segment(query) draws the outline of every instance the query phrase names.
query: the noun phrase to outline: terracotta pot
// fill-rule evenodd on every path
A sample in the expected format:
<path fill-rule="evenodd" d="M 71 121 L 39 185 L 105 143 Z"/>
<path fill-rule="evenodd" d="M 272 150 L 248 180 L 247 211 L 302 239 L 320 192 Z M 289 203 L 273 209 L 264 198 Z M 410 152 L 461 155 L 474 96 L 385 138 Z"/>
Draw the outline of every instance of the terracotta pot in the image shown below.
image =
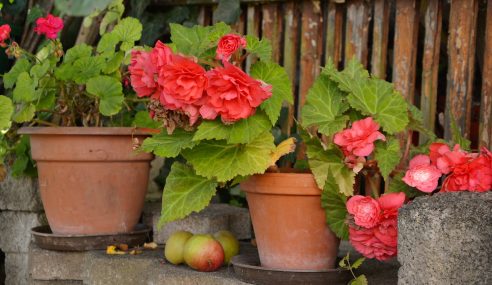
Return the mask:
<path fill-rule="evenodd" d="M 324 270 L 334 268 L 338 250 L 339 240 L 326 224 L 325 212 L 321 207 L 320 197 L 321 193 L 316 184 L 312 174 L 288 173 L 268 173 L 261 175 L 254 175 L 241 184 L 241 189 L 247 193 L 247 199 L 255 233 L 261 263 L 263 267 L 291 270 Z"/>
<path fill-rule="evenodd" d="M 133 139 L 143 140 L 147 135 L 135 132 L 134 128 L 117 128 L 49 127 L 43 128 L 22 128 L 18 133 L 30 135 L 32 158 L 37 162 L 39 187 L 43 204 L 50 227 L 55 234 L 70 235 L 91 235 L 125 233 L 133 230 L 139 219 L 144 203 L 152 155 L 133 151 Z"/>

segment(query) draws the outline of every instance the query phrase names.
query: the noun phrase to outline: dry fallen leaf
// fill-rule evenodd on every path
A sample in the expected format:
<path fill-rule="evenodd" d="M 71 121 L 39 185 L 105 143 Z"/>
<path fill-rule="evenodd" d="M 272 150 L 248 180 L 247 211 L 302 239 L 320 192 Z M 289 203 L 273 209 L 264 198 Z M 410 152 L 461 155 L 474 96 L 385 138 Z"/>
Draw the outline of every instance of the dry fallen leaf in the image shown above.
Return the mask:
<path fill-rule="evenodd" d="M 290 153 L 294 152 L 296 147 L 296 139 L 292 137 L 281 142 L 276 148 L 270 155 L 271 159 L 271 166 L 275 165 L 278 160 L 283 156 Z"/>
<path fill-rule="evenodd" d="M 112 245 L 110 246 L 108 246 L 106 250 L 106 253 L 110 255 L 122 255 L 126 254 L 126 252 L 118 250 L 116 246 Z"/>
<path fill-rule="evenodd" d="M 131 255 L 137 255 L 143 253 L 143 251 L 139 250 L 132 250 L 128 253 Z"/>
<path fill-rule="evenodd" d="M 155 249 L 159 246 L 154 242 L 150 242 L 152 243 L 144 243 L 144 249 Z"/>
<path fill-rule="evenodd" d="M 129 248 L 127 244 L 119 244 L 118 246 L 117 244 L 117 249 L 124 251 L 128 251 L 128 247 Z"/>

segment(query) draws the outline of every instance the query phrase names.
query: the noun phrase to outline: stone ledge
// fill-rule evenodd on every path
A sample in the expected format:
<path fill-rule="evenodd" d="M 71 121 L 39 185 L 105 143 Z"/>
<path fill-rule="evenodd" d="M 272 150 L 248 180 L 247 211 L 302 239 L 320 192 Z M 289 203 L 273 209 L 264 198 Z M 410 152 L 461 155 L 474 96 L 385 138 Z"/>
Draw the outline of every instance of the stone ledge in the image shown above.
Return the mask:
<path fill-rule="evenodd" d="M 83 270 L 81 265 L 85 263 L 86 252 L 66 252 L 45 250 L 40 248 L 33 244 L 31 244 L 29 254 L 29 267 L 30 277 L 35 280 L 82 280 L 83 276 Z"/>
<path fill-rule="evenodd" d="M 251 228 L 251 222 L 248 210 L 243 208 L 236 207 L 225 204 L 211 204 L 201 212 L 197 213 L 193 213 L 184 219 L 167 224 L 159 231 L 157 225 L 160 217 L 161 209 L 161 202 L 155 202 L 153 203 L 147 203 L 144 210 L 144 223 L 152 227 L 154 232 L 154 241 L 159 244 L 164 244 L 170 235 L 174 232 L 180 230 L 186 230 L 195 234 L 202 233 L 213 233 L 217 231 L 226 229 L 230 231 L 240 240 L 249 239 L 252 237 Z"/>
<path fill-rule="evenodd" d="M 13 178 L 9 173 L 6 177 L 6 179 L 0 183 L 0 209 L 3 210 L 28 211 L 38 212 L 43 210 L 39 192 L 37 188 L 37 179 L 26 177 Z"/>
<path fill-rule="evenodd" d="M 5 270 L 6 276 L 5 285 L 24 285 L 28 284 L 28 253 L 6 253 L 5 258 Z"/>
<path fill-rule="evenodd" d="M 27 253 L 29 249 L 29 245 L 31 240 L 31 234 L 30 232 L 31 228 L 42 225 L 47 224 L 47 223 L 44 213 L 37 213 L 13 211 L 0 211 L 0 248 L 3 252 L 10 253 Z"/>

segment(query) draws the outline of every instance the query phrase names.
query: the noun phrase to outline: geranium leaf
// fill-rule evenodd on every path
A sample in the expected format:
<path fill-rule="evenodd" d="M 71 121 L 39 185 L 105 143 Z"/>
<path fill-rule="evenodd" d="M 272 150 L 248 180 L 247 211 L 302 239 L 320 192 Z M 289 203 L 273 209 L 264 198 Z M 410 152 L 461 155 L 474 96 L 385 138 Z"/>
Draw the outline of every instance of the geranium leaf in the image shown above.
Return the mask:
<path fill-rule="evenodd" d="M 192 141 L 193 136 L 193 132 L 188 132 L 181 129 L 176 129 L 172 134 L 168 134 L 165 129 L 162 133 L 153 136 L 149 138 L 145 139 L 141 147 L 141 150 L 147 152 L 152 152 L 156 155 L 167 158 L 175 157 L 183 150 L 189 148 L 193 148 L 197 143 Z"/>
<path fill-rule="evenodd" d="M 116 35 L 121 43 L 120 50 L 127 51 L 131 49 L 134 45 L 135 41 L 138 41 L 141 37 L 142 29 L 142 25 L 139 20 L 131 17 L 128 17 L 121 20 L 115 27 L 111 33 Z"/>
<path fill-rule="evenodd" d="M 200 211 L 206 207 L 216 192 L 217 182 L 198 175 L 189 167 L 176 161 L 172 166 L 168 177 L 167 178 L 162 200 L 162 211 L 158 226 L 160 228 L 165 224 L 172 221 L 184 218 L 191 213 Z"/>
<path fill-rule="evenodd" d="M 386 142 L 381 141 L 377 141 L 375 145 L 375 160 L 377 160 L 378 166 L 385 181 L 396 166 L 397 166 L 401 159 L 400 144 L 399 140 L 392 138 L 387 138 Z"/>
<path fill-rule="evenodd" d="M 14 111 L 14 108 L 12 102 L 10 98 L 2 95 L 0 95 L 0 132 L 4 130 L 6 130 L 10 128 L 11 124 L 11 118 Z"/>
<path fill-rule="evenodd" d="M 21 123 L 30 121 L 34 118 L 36 109 L 34 105 L 30 103 L 27 104 L 23 104 L 19 111 L 17 112 L 13 115 L 12 120 L 18 123 Z"/>
<path fill-rule="evenodd" d="M 135 115 L 132 125 L 136 127 L 147 128 L 154 128 L 152 129 L 158 128 L 161 124 L 158 122 L 153 120 L 150 116 L 148 111 L 138 111 Z"/>
<path fill-rule="evenodd" d="M 26 59 L 25 58 L 21 58 L 16 62 L 9 72 L 5 73 L 3 77 L 3 83 L 5 88 L 8 89 L 12 88 L 15 84 L 20 73 L 29 71 L 31 67 L 31 63 Z"/>
<path fill-rule="evenodd" d="M 25 103 L 33 101 L 35 98 L 35 89 L 36 85 L 32 78 L 29 76 L 28 72 L 21 72 L 18 77 L 18 79 L 15 87 L 13 91 L 13 101 L 16 102 L 25 102 Z"/>
<path fill-rule="evenodd" d="M 115 52 L 114 56 L 109 59 L 106 63 L 103 69 L 102 68 L 103 73 L 108 74 L 110 74 L 118 70 L 120 67 L 123 61 L 125 56 L 124 52 L 120 51 L 116 53 Z"/>
<path fill-rule="evenodd" d="M 39 64 L 35 64 L 30 70 L 30 76 L 34 78 L 39 79 L 45 75 L 49 69 L 50 65 L 50 62 L 48 61 L 44 61 L 44 62 Z"/>
<path fill-rule="evenodd" d="M 97 46 L 97 52 L 101 54 L 103 57 L 107 58 L 111 56 L 115 51 L 116 46 L 119 42 L 119 39 L 117 35 L 113 33 L 107 33 L 102 36 Z"/>
<path fill-rule="evenodd" d="M 285 69 L 273 62 L 266 62 L 260 61 L 251 66 L 251 75 L 252 77 L 263 81 L 272 86 L 272 96 L 261 104 L 260 108 L 265 111 L 273 125 L 277 122 L 284 101 L 293 104 L 293 99 L 291 83 Z"/>
<path fill-rule="evenodd" d="M 82 84 L 86 83 L 90 79 L 99 75 L 102 69 L 105 65 L 104 59 L 100 56 L 96 56 L 92 57 L 87 57 L 81 58 L 75 61 L 72 66 L 73 70 L 73 80 L 78 84 Z"/>
<path fill-rule="evenodd" d="M 338 190 L 338 186 L 334 180 L 331 176 L 326 182 L 321 195 L 321 205 L 324 209 L 326 214 L 326 220 L 330 228 L 340 239 L 344 240 L 348 240 L 348 226 L 345 221 L 346 217 L 348 213 L 346 207 L 346 196 L 340 194 Z"/>
<path fill-rule="evenodd" d="M 63 59 L 64 64 L 65 63 L 69 63 L 73 62 L 78 59 L 91 56 L 93 48 L 92 47 L 87 45 L 87 44 L 82 43 L 73 47 L 68 50 L 67 51 Z"/>
<path fill-rule="evenodd" d="M 344 128 L 348 119 L 348 116 L 341 115 L 346 111 L 348 107 L 347 103 L 343 101 L 343 94 L 339 89 L 336 83 L 330 79 L 327 75 L 323 74 L 317 78 L 313 85 L 309 90 L 306 103 L 303 108 L 301 118 L 303 126 L 309 127 L 314 125 L 318 127 L 318 131 L 326 136 L 330 136 Z"/>
<path fill-rule="evenodd" d="M 249 53 L 257 55 L 260 59 L 262 61 L 270 61 L 271 59 L 272 51 L 272 47 L 268 39 L 264 39 L 260 40 L 256 37 L 250 35 L 246 35 L 246 39 L 247 43 L 246 49 Z"/>
<path fill-rule="evenodd" d="M 264 172 L 270 165 L 270 154 L 275 147 L 273 137 L 270 132 L 265 132 L 248 144 L 229 144 L 224 140 L 214 141 L 216 140 L 208 140 L 202 141 L 192 149 L 186 150 L 182 153 L 186 160 L 192 164 L 195 169 L 197 174 L 204 176 L 210 179 L 215 178 L 220 182 L 225 182 L 230 180 L 239 175 L 245 176 Z"/>
<path fill-rule="evenodd" d="M 197 131 L 194 136 L 193 140 L 196 141 L 207 139 L 213 139 L 218 140 L 225 139 L 229 144 L 245 143 L 249 143 L 264 132 L 270 129 L 271 125 L 268 117 L 263 112 L 259 111 L 254 115 L 246 119 L 242 119 L 230 125 L 224 125 L 220 120 L 210 121 L 205 121 L 199 126 Z"/>
<path fill-rule="evenodd" d="M 116 79 L 112 77 L 106 76 L 99 76 L 91 78 L 87 83 L 86 88 L 86 92 L 100 98 L 99 110 L 104 116 L 109 116 L 117 114 L 121 108 L 124 98 L 122 91 L 122 87 L 121 83 Z"/>

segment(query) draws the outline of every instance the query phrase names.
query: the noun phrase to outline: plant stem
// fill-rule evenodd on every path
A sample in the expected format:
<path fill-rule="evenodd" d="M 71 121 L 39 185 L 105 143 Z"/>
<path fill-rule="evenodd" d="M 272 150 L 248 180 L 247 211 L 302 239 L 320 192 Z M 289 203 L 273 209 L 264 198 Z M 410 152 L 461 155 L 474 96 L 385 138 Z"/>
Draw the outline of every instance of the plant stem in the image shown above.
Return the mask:
<path fill-rule="evenodd" d="M 36 123 L 43 125 L 54 127 L 59 127 L 59 126 L 53 123 L 38 119 L 34 119 L 33 122 Z"/>

